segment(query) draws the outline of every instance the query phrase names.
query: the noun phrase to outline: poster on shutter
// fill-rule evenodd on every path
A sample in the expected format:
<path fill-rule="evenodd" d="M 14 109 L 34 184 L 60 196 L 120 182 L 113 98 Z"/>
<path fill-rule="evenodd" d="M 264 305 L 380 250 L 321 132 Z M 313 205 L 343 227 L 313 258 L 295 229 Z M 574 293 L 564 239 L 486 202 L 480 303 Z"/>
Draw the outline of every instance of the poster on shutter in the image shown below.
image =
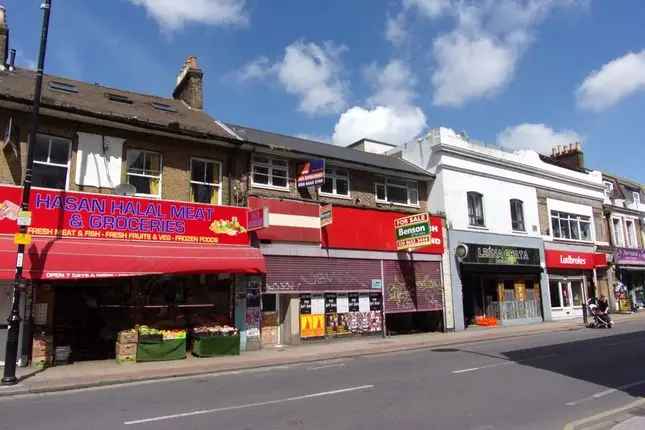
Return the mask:
<path fill-rule="evenodd" d="M 315 315 L 307 314 L 305 315 L 300 315 L 300 334 L 301 338 L 321 337 L 325 336 L 325 315 Z"/>
<path fill-rule="evenodd" d="M 328 313 L 325 315 L 326 327 L 326 334 L 329 336 L 334 336 L 337 334 L 338 330 L 338 315 L 334 313 Z"/>
<path fill-rule="evenodd" d="M 349 306 L 348 295 L 346 294 L 338 294 L 336 299 L 337 309 L 338 314 L 342 314 L 350 312 L 349 311 Z"/>
<path fill-rule="evenodd" d="M 326 295 L 325 293 L 325 313 L 328 314 L 335 314 L 337 311 L 337 303 L 336 298 L 337 300 L 336 294 L 331 293 L 327 293 Z"/>
<path fill-rule="evenodd" d="M 370 301 L 370 311 L 381 311 L 382 307 L 381 293 L 371 293 L 369 297 Z"/>
<path fill-rule="evenodd" d="M 357 293 L 350 293 L 348 294 L 349 304 L 349 312 L 359 312 L 360 308 L 359 301 L 359 294 Z"/>
<path fill-rule="evenodd" d="M 311 296 L 307 294 L 308 295 L 301 295 L 300 298 L 300 314 L 311 314 Z"/>
<path fill-rule="evenodd" d="M 323 295 L 312 295 L 311 298 L 311 314 L 316 315 L 324 315 L 325 311 L 325 299 Z"/>
<path fill-rule="evenodd" d="M 337 314 L 337 335 L 345 335 L 350 334 L 349 323 L 348 316 L 351 314 L 347 313 L 339 314 L 341 313 Z"/>
<path fill-rule="evenodd" d="M 359 312 L 369 312 L 370 310 L 370 302 L 369 295 L 367 294 L 361 294 L 359 297 Z"/>

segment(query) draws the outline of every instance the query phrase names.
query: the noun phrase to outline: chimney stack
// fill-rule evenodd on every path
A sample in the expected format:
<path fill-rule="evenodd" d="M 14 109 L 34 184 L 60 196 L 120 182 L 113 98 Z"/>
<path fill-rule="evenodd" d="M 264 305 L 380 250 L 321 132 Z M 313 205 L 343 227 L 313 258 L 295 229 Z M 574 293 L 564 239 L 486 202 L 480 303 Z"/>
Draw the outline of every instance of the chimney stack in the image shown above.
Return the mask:
<path fill-rule="evenodd" d="M 7 25 L 6 10 L 4 6 L 0 6 L 0 69 L 5 70 L 8 58 L 9 42 L 9 29 Z"/>
<path fill-rule="evenodd" d="M 199 68 L 196 56 L 188 56 L 177 77 L 176 87 L 173 92 L 173 98 L 184 101 L 189 106 L 194 109 L 203 110 L 203 71 Z"/>
<path fill-rule="evenodd" d="M 564 167 L 575 169 L 584 169 L 584 156 L 580 141 L 566 145 L 557 145 L 553 147 L 551 158 Z"/>

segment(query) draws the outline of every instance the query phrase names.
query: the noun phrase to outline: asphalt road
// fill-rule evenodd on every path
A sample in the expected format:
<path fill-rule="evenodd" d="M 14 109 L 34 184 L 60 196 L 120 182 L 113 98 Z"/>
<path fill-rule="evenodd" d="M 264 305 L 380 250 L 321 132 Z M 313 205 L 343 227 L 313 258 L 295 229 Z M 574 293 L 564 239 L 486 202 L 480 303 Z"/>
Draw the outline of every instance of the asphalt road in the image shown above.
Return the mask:
<path fill-rule="evenodd" d="M 627 322 L 611 330 L 583 329 L 561 333 L 549 333 L 505 340 L 483 342 L 451 347 L 240 372 L 40 395 L 32 395 L 0 400 L 0 428 L 37 430 L 178 429 L 276 430 L 305 429 L 439 429 L 444 430 L 561 429 L 569 422 L 630 403 L 645 393 L 645 322 Z"/>

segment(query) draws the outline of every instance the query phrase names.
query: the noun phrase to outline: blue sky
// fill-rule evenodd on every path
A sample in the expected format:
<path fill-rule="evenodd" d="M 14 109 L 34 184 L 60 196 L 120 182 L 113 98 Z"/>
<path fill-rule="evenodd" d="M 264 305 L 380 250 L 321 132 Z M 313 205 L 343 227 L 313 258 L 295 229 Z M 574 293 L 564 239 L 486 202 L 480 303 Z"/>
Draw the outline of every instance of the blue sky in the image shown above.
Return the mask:
<path fill-rule="evenodd" d="M 141 92 L 170 96 L 178 70 L 187 55 L 196 55 L 205 73 L 206 110 L 218 119 L 282 133 L 307 136 L 343 145 L 364 136 L 401 143 L 433 127 L 444 126 L 467 132 L 471 138 L 512 149 L 532 148 L 547 153 L 552 145 L 581 139 L 588 166 L 645 182 L 645 126 L 645 6 L 641 0 L 309 0 L 112 0 L 108 1 L 54 0 L 46 72 Z M 37 55 L 41 19 L 40 0 L 0 0 L 7 7 L 12 46 L 18 50 L 18 64 L 32 68 Z"/>

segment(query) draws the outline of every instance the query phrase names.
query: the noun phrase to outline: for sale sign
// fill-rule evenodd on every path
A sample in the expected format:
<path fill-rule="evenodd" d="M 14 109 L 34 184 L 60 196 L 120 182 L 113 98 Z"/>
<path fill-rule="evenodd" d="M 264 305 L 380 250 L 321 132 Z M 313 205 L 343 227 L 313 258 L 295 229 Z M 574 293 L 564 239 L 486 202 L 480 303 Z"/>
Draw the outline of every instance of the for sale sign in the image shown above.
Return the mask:
<path fill-rule="evenodd" d="M 428 213 L 422 213 L 415 215 L 399 218 L 394 220 L 395 233 L 397 250 L 412 249 L 433 245 L 441 245 L 441 223 L 433 223 Z"/>

